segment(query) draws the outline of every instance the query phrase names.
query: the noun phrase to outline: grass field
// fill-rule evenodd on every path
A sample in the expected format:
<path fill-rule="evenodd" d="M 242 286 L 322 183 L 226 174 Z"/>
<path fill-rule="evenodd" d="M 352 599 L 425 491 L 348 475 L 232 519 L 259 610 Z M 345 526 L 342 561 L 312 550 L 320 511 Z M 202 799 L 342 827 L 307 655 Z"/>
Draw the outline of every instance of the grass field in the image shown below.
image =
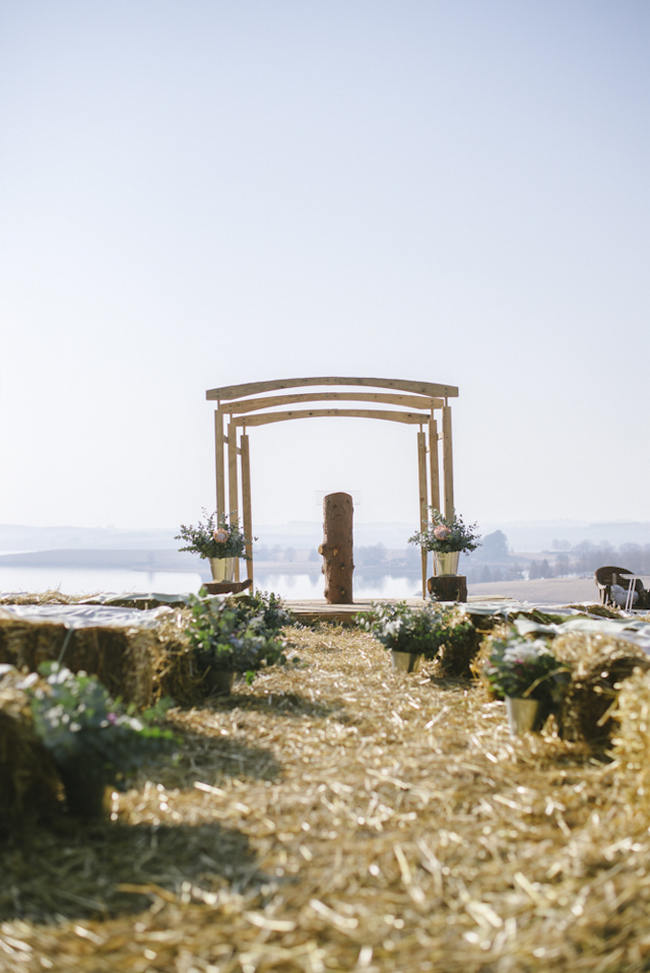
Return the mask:
<path fill-rule="evenodd" d="M 468 593 L 470 597 L 483 597 L 487 598 L 501 596 L 534 603 L 564 604 L 588 602 L 597 602 L 599 598 L 594 579 L 590 578 L 570 578 L 538 579 L 530 581 L 511 581 L 479 583 L 468 585 Z"/>
<path fill-rule="evenodd" d="M 170 718 L 181 737 L 178 759 L 150 767 L 127 793 L 114 796 L 112 820 L 93 825 L 67 821 L 14 838 L 0 850 L 0 971 L 251 973 L 255 971 L 517 971 L 540 970 L 639 971 L 650 968 L 650 842 L 646 812 L 629 798 L 636 785 L 623 766 L 594 759 L 585 746 L 563 742 L 553 732 L 516 739 L 509 736 L 503 702 L 492 701 L 475 682 L 439 680 L 431 663 L 413 676 L 393 673 L 388 655 L 367 633 L 324 626 L 320 630 L 300 629 L 292 633 L 301 666 L 263 673 L 251 686 L 237 682 L 232 695 L 195 710 L 171 710 Z"/>

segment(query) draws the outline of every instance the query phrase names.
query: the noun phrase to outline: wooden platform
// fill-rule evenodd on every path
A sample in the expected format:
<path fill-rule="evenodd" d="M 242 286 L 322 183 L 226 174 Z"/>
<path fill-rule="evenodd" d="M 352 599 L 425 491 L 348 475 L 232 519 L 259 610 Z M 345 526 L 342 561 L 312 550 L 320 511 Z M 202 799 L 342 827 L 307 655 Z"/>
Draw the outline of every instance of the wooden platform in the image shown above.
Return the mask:
<path fill-rule="evenodd" d="M 206 582 L 203 586 L 209 594 L 235 594 L 240 593 L 251 586 L 251 580 L 249 579 L 239 582 Z"/>
<path fill-rule="evenodd" d="M 283 599 L 285 606 L 302 622 L 306 624 L 317 622 L 332 622 L 344 624 L 353 624 L 356 615 L 360 612 L 369 611 L 373 603 L 396 603 L 403 600 L 410 606 L 416 608 L 422 608 L 426 603 L 422 598 L 393 599 L 389 598 L 373 598 L 371 599 L 360 599 L 351 604 L 329 605 L 324 600 L 291 600 Z"/>

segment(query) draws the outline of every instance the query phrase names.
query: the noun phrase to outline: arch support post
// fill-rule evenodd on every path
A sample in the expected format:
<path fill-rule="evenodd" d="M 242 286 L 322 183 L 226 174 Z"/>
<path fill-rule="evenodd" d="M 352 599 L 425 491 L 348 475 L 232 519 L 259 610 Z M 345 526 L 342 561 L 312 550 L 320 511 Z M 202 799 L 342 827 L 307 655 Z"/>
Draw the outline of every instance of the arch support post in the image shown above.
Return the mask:
<path fill-rule="evenodd" d="M 429 462 L 430 484 L 430 506 L 437 510 L 441 510 L 440 493 L 439 445 L 438 423 L 432 416 L 429 422 Z"/>
<path fill-rule="evenodd" d="M 452 433 L 451 407 L 445 405 L 442 410 L 443 461 L 444 487 L 444 517 L 453 517 L 454 511 L 453 470 Z"/>
<path fill-rule="evenodd" d="M 242 496 L 243 516 L 243 530 L 247 539 L 246 546 L 246 552 L 247 578 L 250 582 L 250 591 L 253 592 L 253 554 L 251 490 L 250 467 L 249 436 L 244 432 L 240 438 L 241 460 Z"/>
<path fill-rule="evenodd" d="M 420 530 L 425 530 L 427 523 L 428 497 L 426 451 L 426 433 L 422 430 L 417 434 L 418 456 L 419 511 L 420 519 Z M 422 598 L 426 599 L 427 566 L 428 554 L 427 550 L 423 546 L 421 549 Z"/>
<path fill-rule="evenodd" d="M 239 518 L 238 498 L 237 447 L 237 428 L 235 422 L 231 421 L 228 427 L 228 435 L 227 439 L 228 449 L 228 502 L 230 523 L 237 522 Z M 240 577 L 239 558 L 235 558 L 235 581 L 239 581 Z"/>
<path fill-rule="evenodd" d="M 223 413 L 220 407 L 215 410 L 214 415 L 215 457 L 216 501 L 217 520 L 220 522 L 224 516 L 226 508 L 225 485 L 224 446 L 223 421 Z"/>

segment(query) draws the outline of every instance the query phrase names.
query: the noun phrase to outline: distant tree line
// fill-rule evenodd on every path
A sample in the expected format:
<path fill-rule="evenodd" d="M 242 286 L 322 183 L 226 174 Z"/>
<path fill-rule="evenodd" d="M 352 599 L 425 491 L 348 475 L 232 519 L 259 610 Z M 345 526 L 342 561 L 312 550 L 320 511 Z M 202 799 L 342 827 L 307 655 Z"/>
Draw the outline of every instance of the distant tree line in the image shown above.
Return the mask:
<path fill-rule="evenodd" d="M 530 562 L 529 570 L 531 578 L 560 577 L 567 575 L 590 575 L 600 566 L 611 565 L 625 568 L 636 574 L 650 574 L 650 544 L 625 543 L 618 548 L 606 543 L 600 544 L 584 541 L 566 551 L 556 552 L 543 552 L 548 555 L 539 561 L 535 560 Z"/>
<path fill-rule="evenodd" d="M 636 574 L 650 574 L 650 544 L 627 543 L 617 547 L 607 543 L 595 544 L 587 540 L 563 550 L 558 550 L 559 545 L 554 543 L 554 550 L 542 552 L 541 558 L 527 558 L 509 554 L 504 562 L 503 557 L 493 558 L 491 551 L 483 547 L 468 559 L 461 559 L 460 572 L 467 575 L 468 581 L 475 582 L 514 580 L 528 578 L 532 580 L 571 576 L 590 576 L 600 566 L 611 565 L 625 568 Z"/>
<path fill-rule="evenodd" d="M 511 553 L 507 538 L 503 531 L 498 530 L 483 537 L 480 547 L 470 555 L 460 555 L 459 570 L 472 583 L 591 575 L 599 567 L 605 565 L 617 565 L 638 574 L 650 574 L 650 544 L 626 543 L 617 548 L 605 542 L 600 544 L 584 541 L 574 546 L 562 541 L 553 541 L 552 550 L 541 552 L 540 556 L 533 558 Z M 389 549 L 379 544 L 354 547 L 354 558 L 357 577 L 376 578 L 384 575 L 418 577 L 420 570 L 420 550 L 412 544 L 402 550 Z M 315 574 L 320 571 L 322 559 L 315 549 L 298 549 L 279 545 L 267 546 L 262 545 L 255 550 L 256 560 L 279 563 L 309 565 L 303 569 Z"/>

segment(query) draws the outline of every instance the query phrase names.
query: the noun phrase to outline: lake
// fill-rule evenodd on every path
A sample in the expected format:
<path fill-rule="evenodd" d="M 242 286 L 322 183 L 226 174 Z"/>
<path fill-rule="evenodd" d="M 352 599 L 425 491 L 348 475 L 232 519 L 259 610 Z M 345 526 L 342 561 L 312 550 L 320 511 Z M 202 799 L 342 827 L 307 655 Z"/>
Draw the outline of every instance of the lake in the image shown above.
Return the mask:
<path fill-rule="evenodd" d="M 101 593 L 159 593 L 173 594 L 198 592 L 202 582 L 199 572 L 152 572 L 110 569 L 39 567 L 0 567 L 0 593 L 37 592 L 56 590 L 68 595 L 87 595 Z M 307 574 L 266 574 L 255 572 L 255 588 L 274 592 L 287 600 L 323 599 L 323 578 L 319 576 L 315 578 Z M 356 598 L 390 597 L 399 598 L 418 596 L 420 592 L 418 579 L 385 575 L 375 579 L 355 578 L 354 594 Z"/>

